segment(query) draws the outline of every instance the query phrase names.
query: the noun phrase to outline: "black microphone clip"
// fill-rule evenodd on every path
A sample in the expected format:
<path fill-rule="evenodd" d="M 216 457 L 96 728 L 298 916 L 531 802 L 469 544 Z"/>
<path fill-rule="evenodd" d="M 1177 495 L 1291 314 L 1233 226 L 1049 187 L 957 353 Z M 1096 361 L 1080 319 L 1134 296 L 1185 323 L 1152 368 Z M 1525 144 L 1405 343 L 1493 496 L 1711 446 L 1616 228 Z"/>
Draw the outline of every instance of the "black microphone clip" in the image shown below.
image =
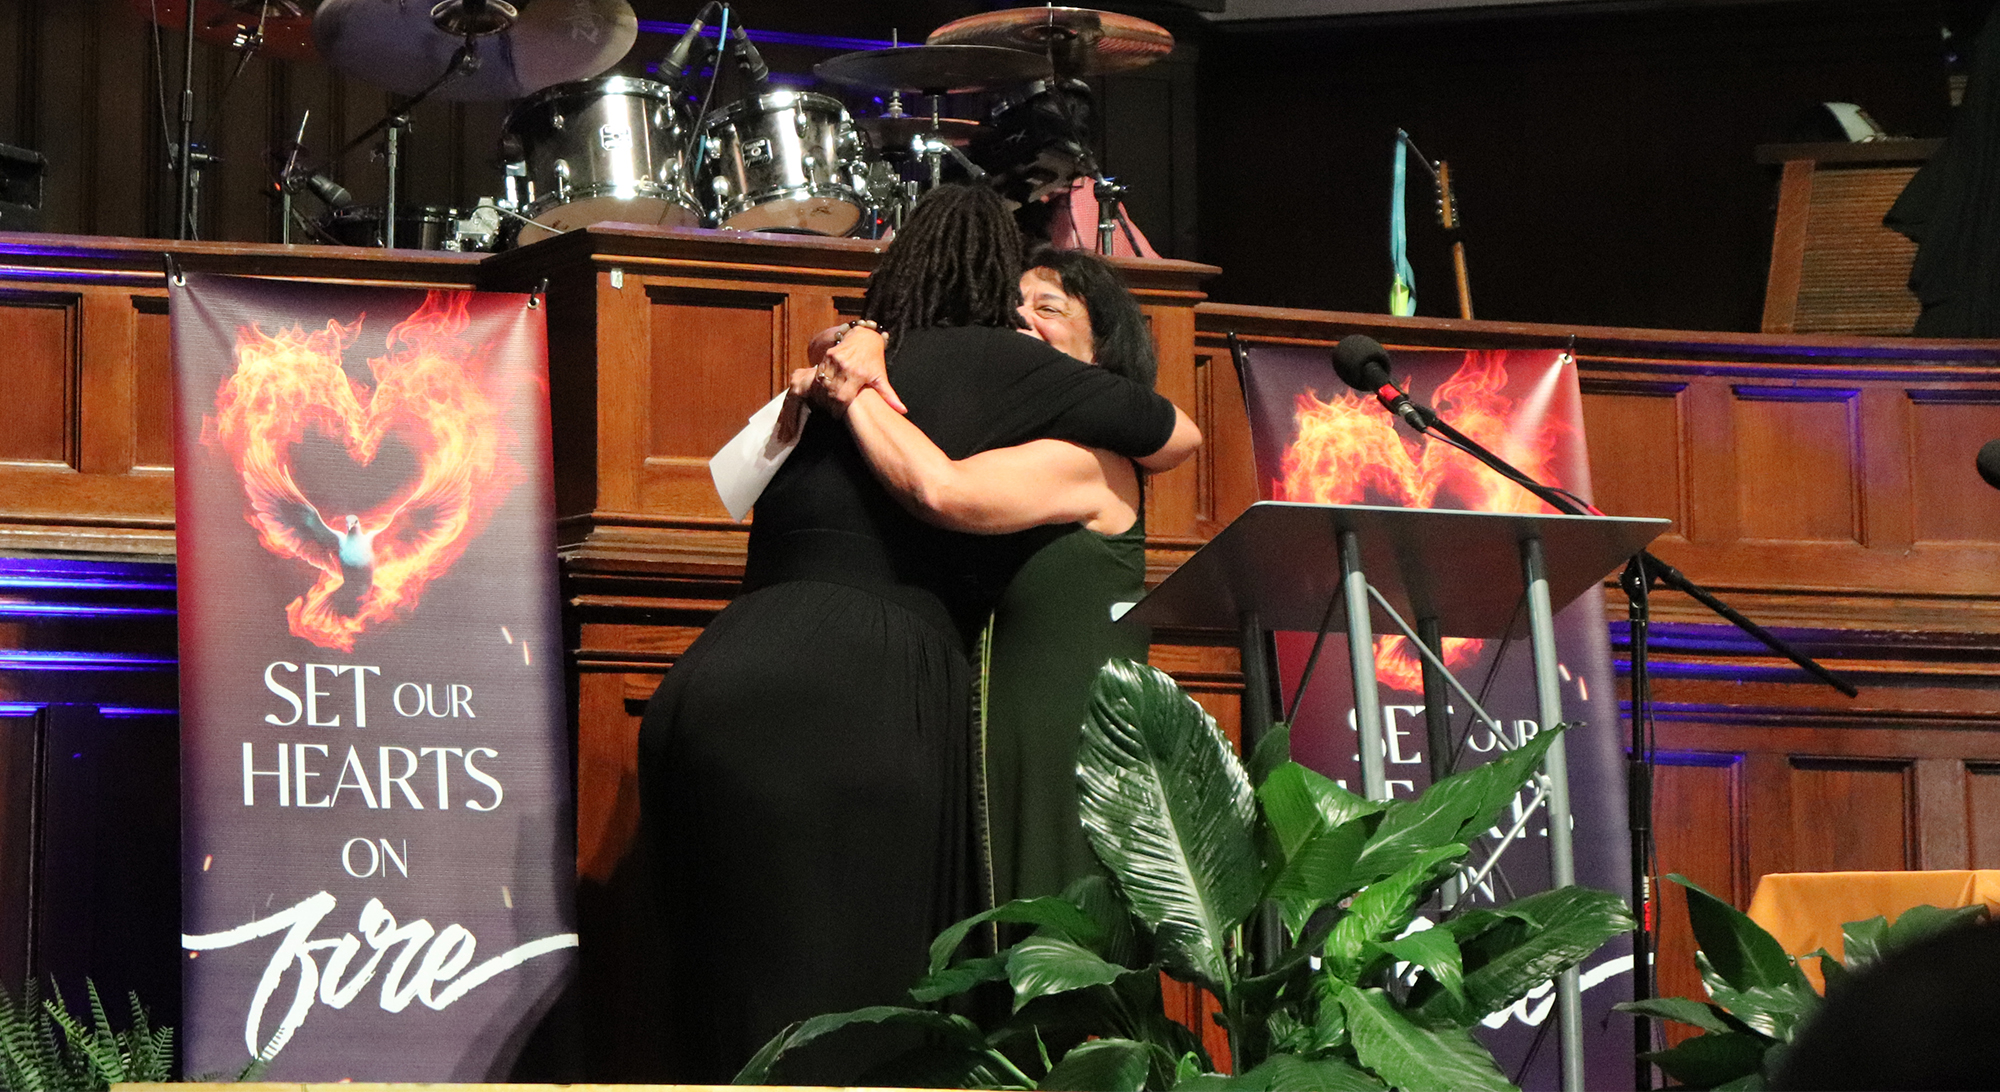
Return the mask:
<path fill-rule="evenodd" d="M 761 86 L 769 82 L 769 68 L 741 25 L 730 26 L 729 54 L 741 68 L 746 78 L 756 85 Z"/>
<path fill-rule="evenodd" d="M 701 45 L 701 35 L 706 26 L 706 19 L 719 5 L 711 1 L 700 10 L 657 68 L 657 73 L 663 81 L 670 82 L 678 79 L 693 61 L 696 51 Z"/>

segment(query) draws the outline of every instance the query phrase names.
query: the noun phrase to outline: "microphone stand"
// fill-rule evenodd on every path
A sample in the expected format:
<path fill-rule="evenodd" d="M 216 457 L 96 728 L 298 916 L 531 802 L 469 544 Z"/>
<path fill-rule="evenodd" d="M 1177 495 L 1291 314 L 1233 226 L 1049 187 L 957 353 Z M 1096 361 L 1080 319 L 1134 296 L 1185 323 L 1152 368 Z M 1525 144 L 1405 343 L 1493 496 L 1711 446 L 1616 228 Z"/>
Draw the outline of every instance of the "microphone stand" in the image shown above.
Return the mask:
<path fill-rule="evenodd" d="M 1802 669 L 1850 698 L 1858 696 L 1857 688 L 1735 610 L 1647 550 L 1632 556 L 1619 580 L 1629 599 L 1633 741 L 1628 757 L 1628 801 L 1632 891 L 1640 903 L 1637 928 L 1633 931 L 1634 1000 L 1656 997 L 1655 972 L 1652 965 L 1651 828 L 1654 753 L 1651 726 L 1651 697 L 1648 667 L 1648 592 L 1655 582 L 1688 595 Z M 1411 400 L 1423 432 L 1432 432 L 1563 513 L 1576 515 L 1605 514 L 1562 490 L 1539 483 L 1441 419 L 1433 408 Z M 1652 1049 L 1649 1023 L 1641 1018 L 1634 1031 L 1641 1054 Z M 1651 1088 L 1650 1063 L 1637 1061 L 1637 1087 Z"/>
<path fill-rule="evenodd" d="M 382 235 L 384 248 L 393 249 L 396 243 L 401 132 L 409 126 L 411 111 L 427 99 L 453 77 L 475 73 L 481 65 L 474 46 L 475 36 L 468 35 L 464 43 L 456 50 L 443 73 L 414 95 L 398 104 L 386 115 L 347 143 L 331 159 L 336 162 L 380 133 L 385 137 L 384 155 L 386 179 Z"/>

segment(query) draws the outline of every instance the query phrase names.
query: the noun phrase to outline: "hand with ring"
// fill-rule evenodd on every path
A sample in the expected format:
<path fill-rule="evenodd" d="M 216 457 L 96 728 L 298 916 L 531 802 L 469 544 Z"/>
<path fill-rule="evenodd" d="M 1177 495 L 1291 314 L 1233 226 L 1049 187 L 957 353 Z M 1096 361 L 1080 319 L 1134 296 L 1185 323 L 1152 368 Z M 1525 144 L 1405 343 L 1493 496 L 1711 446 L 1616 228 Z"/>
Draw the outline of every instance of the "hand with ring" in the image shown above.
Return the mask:
<path fill-rule="evenodd" d="M 865 390 L 873 389 L 898 413 L 908 412 L 886 377 L 886 337 L 870 324 L 849 324 L 822 332 L 813 340 L 818 356 L 810 375 L 802 385 L 795 379 L 793 392 L 843 417 L 847 406 Z"/>

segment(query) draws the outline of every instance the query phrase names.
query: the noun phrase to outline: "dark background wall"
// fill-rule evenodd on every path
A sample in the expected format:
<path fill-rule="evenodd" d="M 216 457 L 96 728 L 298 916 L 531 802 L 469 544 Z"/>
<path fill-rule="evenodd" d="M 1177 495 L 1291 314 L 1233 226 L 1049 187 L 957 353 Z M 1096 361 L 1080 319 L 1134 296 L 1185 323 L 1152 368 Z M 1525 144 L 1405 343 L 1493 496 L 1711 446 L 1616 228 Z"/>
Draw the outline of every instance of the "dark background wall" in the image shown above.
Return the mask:
<path fill-rule="evenodd" d="M 1757 144 L 1784 139 L 1801 110 L 1824 100 L 1860 102 L 1890 133 L 1942 137 L 1949 112 L 1941 21 L 1963 27 L 1989 4 L 1912 0 L 1790 0 L 1751 4 L 1591 5 L 1591 10 L 1488 12 L 1225 28 L 1203 42 L 1199 257 L 1226 270 L 1210 291 L 1226 301 L 1367 311 L 1387 309 L 1390 165 L 1395 129 L 1405 128 L 1428 156 L 1449 160 L 1456 177 L 1478 317 L 1517 321 L 1751 331 L 1759 325 L 1772 226 L 1776 172 L 1753 161 Z M 1413 162 L 1409 212 L 1420 315 L 1457 316 L 1447 246 L 1435 224 L 1433 191 Z"/>
<path fill-rule="evenodd" d="M 1706 329 L 1755 329 L 1760 316 L 1775 188 L 1774 170 L 1754 163 L 1755 146 L 1783 138 L 1800 111 L 1821 100 L 1859 101 L 1892 133 L 1939 137 L 1949 120 L 1941 23 L 1970 34 L 1990 0 L 1628 0 L 1275 23 L 1210 23 L 1175 5 L 1110 3 L 1169 25 L 1181 45 L 1167 62 L 1101 83 L 1104 161 L 1129 186 L 1132 210 L 1163 253 L 1222 265 L 1211 292 L 1224 301 L 1360 310 L 1384 309 L 1388 279 L 1386 235 L 1391 141 L 1398 125 L 1456 170 L 1479 316 L 1511 320 Z M 32 147 L 50 159 L 46 231 L 143 236 L 170 235 L 173 201 L 157 94 L 178 88 L 179 32 L 162 34 L 163 74 L 147 24 L 134 0 L 0 0 L 0 141 Z M 390 97 L 319 62 L 253 61 L 226 97 L 220 93 L 234 56 L 203 44 L 195 66 L 202 121 L 223 161 L 209 174 L 203 200 L 205 238 L 275 242 L 280 224 L 265 184 L 264 156 L 312 109 L 306 144 L 323 157 L 379 117 Z M 496 150 L 506 105 L 434 103 L 420 107 L 408 149 L 406 203 L 461 206 L 499 189 Z M 906 41 L 982 6 L 977 0 L 900 0 L 850 8 L 802 0 L 750 0 L 742 10 L 753 29 Z M 1456 314 L 1446 250 L 1420 173 L 1409 202 L 1420 314 Z M 365 149 L 332 166 L 363 202 L 380 201 L 382 172 Z M 774 68 L 802 74 L 834 48 L 767 47 Z M 696 0 L 634 0 L 641 20 L 685 20 Z M 644 34 L 621 71 L 637 75 L 671 43 L 663 34 Z"/>

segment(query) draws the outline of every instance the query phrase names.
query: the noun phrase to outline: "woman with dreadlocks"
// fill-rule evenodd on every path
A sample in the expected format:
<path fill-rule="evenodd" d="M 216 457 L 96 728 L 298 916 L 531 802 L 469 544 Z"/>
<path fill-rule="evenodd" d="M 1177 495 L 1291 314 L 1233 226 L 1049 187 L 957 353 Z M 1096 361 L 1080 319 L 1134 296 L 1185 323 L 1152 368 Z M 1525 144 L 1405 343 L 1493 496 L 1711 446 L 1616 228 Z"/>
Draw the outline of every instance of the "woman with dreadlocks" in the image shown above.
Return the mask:
<path fill-rule="evenodd" d="M 969 910 L 969 643 L 1014 571 L 1044 540 L 1038 531 L 976 537 L 920 523 L 876 480 L 841 421 L 823 413 L 807 420 L 796 448 L 758 500 L 742 591 L 670 671 L 647 708 L 639 738 L 641 809 L 661 878 L 675 1080 L 723 1083 L 786 1024 L 818 1014 L 902 1001 L 923 971 L 930 938 Z M 940 186 L 918 205 L 871 279 L 862 319 L 888 337 L 890 375 L 911 420 L 953 459 L 1041 438 L 1064 439 L 1163 467 L 1184 458 L 1199 436 L 1173 405 L 1144 388 L 1015 333 L 1020 239 L 1003 205 L 986 190 Z M 899 1044 L 841 1042 L 841 1052 L 788 1058 L 787 1078 L 848 1084 Z"/>

